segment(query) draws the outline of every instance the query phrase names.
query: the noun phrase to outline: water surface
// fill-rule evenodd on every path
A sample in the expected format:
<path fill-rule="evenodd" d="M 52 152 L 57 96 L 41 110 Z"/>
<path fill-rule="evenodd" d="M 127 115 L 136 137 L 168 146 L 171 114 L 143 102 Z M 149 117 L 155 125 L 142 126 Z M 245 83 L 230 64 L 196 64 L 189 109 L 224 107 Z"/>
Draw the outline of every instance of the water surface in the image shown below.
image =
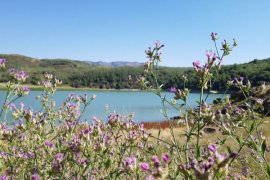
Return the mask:
<path fill-rule="evenodd" d="M 160 98 L 156 95 L 150 92 L 132 91 L 73 91 L 75 92 L 67 91 L 59 91 L 55 93 L 54 98 L 58 106 L 72 93 L 79 95 L 87 94 L 90 99 L 94 93 L 96 96 L 96 98 L 86 110 L 82 117 L 82 121 L 83 120 L 91 121 L 93 116 L 99 117 L 106 120 L 107 116 L 106 107 L 108 107 L 109 111 L 119 113 L 125 115 L 132 113 L 134 114 L 134 119 L 136 122 L 157 121 L 161 121 L 165 119 L 163 115 L 161 114 L 160 109 L 163 109 L 162 103 Z M 41 107 L 41 103 L 35 99 L 43 93 L 42 91 L 31 91 L 28 96 L 22 98 L 17 101 L 16 104 L 23 102 L 26 107 L 31 107 L 35 110 L 39 110 Z M 196 100 L 197 102 L 199 99 L 199 93 L 190 93 L 188 98 L 188 102 L 189 106 L 193 108 L 197 106 Z M 179 112 L 166 104 L 166 108 L 168 109 L 168 113 L 169 117 L 179 116 Z M 214 99 L 222 97 L 222 94 L 211 94 L 208 98 L 207 102 L 212 103 Z M 173 99 L 174 93 L 164 92 L 162 94 L 169 100 Z M 0 102 L 2 106 L 5 95 L 5 91 L 0 91 Z"/>

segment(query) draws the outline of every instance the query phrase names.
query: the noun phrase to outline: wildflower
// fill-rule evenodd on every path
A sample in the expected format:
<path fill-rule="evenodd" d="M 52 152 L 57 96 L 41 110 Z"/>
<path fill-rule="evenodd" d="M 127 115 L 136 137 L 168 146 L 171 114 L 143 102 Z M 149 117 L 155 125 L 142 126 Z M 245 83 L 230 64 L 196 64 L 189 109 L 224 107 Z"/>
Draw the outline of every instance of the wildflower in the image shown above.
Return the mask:
<path fill-rule="evenodd" d="M 162 45 L 160 41 L 156 41 L 155 44 L 157 50 L 158 50 L 163 47 L 164 47 L 163 43 Z"/>
<path fill-rule="evenodd" d="M 52 148 L 56 147 L 55 146 L 55 144 L 51 142 L 46 140 L 44 143 L 47 147 Z"/>
<path fill-rule="evenodd" d="M 152 156 L 151 160 L 153 161 L 155 167 L 158 168 L 160 166 L 160 162 L 157 156 L 153 155 L 155 156 Z"/>
<path fill-rule="evenodd" d="M 163 155 L 162 158 L 165 164 L 169 164 L 168 163 L 170 159 L 169 153 L 168 155 L 167 153 Z"/>
<path fill-rule="evenodd" d="M 140 163 L 140 169 L 143 171 L 148 172 L 150 168 L 148 163 L 144 162 L 142 163 Z"/>
<path fill-rule="evenodd" d="M 214 144 L 208 146 L 208 151 L 213 152 L 211 153 L 216 153 L 217 151 L 217 146 Z"/>
<path fill-rule="evenodd" d="M 7 62 L 6 59 L 2 58 L 0 58 L 0 68 L 5 68 L 5 63 Z"/>
<path fill-rule="evenodd" d="M 26 72 L 24 71 L 18 71 L 18 70 L 14 68 L 10 68 L 12 69 L 9 69 L 9 73 L 15 80 L 23 82 L 27 79 L 28 76 Z"/>
<path fill-rule="evenodd" d="M 198 61 L 194 61 L 193 64 L 193 68 L 194 68 L 196 72 L 200 71 L 202 67 L 201 66 L 199 61 L 197 60 Z"/>
<path fill-rule="evenodd" d="M 59 162 L 63 161 L 64 157 L 64 154 L 62 153 L 57 153 L 55 156 L 55 160 Z"/>
<path fill-rule="evenodd" d="M 145 180 L 155 180 L 155 178 L 151 175 L 150 175 L 146 177 Z"/>
<path fill-rule="evenodd" d="M 51 88 L 52 86 L 52 82 L 49 80 L 44 80 L 43 83 L 44 87 L 47 88 Z"/>
<path fill-rule="evenodd" d="M 211 35 L 212 40 L 214 41 L 218 39 L 217 33 L 212 32 Z"/>
<path fill-rule="evenodd" d="M 0 180 L 8 180 L 9 179 L 8 176 L 4 175 L 5 176 L 0 176 Z"/>
<path fill-rule="evenodd" d="M 126 170 L 133 170 L 136 166 L 137 158 L 133 156 L 132 157 L 128 157 L 123 161 L 123 165 Z"/>
<path fill-rule="evenodd" d="M 36 174 L 33 174 L 31 178 L 33 180 L 38 180 L 39 178 L 40 177 Z"/>
<path fill-rule="evenodd" d="M 29 94 L 30 90 L 31 89 L 27 86 L 22 86 L 24 87 L 18 87 L 16 91 L 16 95 L 20 96 L 18 97 L 24 96 L 28 94 Z"/>
<path fill-rule="evenodd" d="M 171 87 L 169 91 L 169 92 L 173 93 L 176 93 L 177 89 L 175 87 Z"/>
<path fill-rule="evenodd" d="M 214 62 L 216 59 L 216 53 L 211 51 L 206 51 L 206 55 L 208 59 L 208 62 L 209 64 Z"/>
<path fill-rule="evenodd" d="M 48 80 L 52 80 L 53 76 L 52 74 L 46 72 L 44 75 L 45 79 Z"/>

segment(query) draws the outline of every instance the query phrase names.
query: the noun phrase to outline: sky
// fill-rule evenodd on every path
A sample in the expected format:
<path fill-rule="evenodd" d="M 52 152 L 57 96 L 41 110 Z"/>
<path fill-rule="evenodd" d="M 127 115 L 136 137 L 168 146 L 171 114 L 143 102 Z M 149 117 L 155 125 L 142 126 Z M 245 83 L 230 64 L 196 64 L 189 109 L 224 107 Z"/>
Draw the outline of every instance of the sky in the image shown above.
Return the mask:
<path fill-rule="evenodd" d="M 183 67 L 191 66 L 194 60 L 206 61 L 205 51 L 215 49 L 210 37 L 211 32 L 217 32 L 219 36 L 219 45 L 225 39 L 230 43 L 234 37 L 239 45 L 228 57 L 224 58 L 224 64 L 231 64 L 248 62 L 254 59 L 270 58 L 270 0 L 229 0 L 223 1 L 215 0 L 190 0 L 186 1 L 180 0 L 75 0 L 0 0 L 0 10 L 0 53 L 11 54 L 19 54 L 36 58 L 66 58 L 70 59 L 108 62 L 115 61 L 129 61 L 146 62 L 146 56 L 144 51 L 158 40 L 166 46 L 162 51 L 162 61 L 161 65 Z"/>

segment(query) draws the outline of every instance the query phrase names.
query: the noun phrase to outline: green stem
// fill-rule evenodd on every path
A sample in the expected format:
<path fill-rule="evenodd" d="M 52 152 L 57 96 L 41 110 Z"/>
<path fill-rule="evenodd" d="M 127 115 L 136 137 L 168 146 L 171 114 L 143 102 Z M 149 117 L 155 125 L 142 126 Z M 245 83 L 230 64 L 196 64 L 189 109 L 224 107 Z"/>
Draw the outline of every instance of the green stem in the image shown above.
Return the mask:
<path fill-rule="evenodd" d="M 202 85 L 200 93 L 200 97 L 199 110 L 199 119 L 197 121 L 198 130 L 197 133 L 197 138 L 196 147 L 199 148 L 200 130 L 201 132 L 200 123 L 202 119 L 201 116 L 202 106 L 203 92 L 204 90 L 203 85 Z M 196 155 L 199 156 L 199 154 Z M 203 83 L 203 80 L 202 81 Z"/>

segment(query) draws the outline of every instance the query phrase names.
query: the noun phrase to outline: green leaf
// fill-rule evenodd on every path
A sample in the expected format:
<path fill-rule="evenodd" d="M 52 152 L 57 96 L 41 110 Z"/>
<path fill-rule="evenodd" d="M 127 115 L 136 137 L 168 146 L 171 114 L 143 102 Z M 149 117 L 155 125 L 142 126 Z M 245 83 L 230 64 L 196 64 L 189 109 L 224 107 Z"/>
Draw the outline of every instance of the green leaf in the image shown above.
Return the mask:
<path fill-rule="evenodd" d="M 250 133 L 254 130 L 255 126 L 255 122 L 254 120 L 249 130 Z"/>
<path fill-rule="evenodd" d="M 266 169 L 268 177 L 270 177 L 270 168 L 268 164 Z"/>
<path fill-rule="evenodd" d="M 236 140 L 239 144 L 240 146 L 242 144 L 242 140 L 238 137 L 236 137 Z"/>
<path fill-rule="evenodd" d="M 112 160 L 111 159 L 107 159 L 107 161 L 105 163 L 105 168 L 107 169 L 111 166 Z"/>
<path fill-rule="evenodd" d="M 219 142 L 219 145 L 224 145 L 227 139 L 228 138 L 223 139 L 223 140 L 218 138 Z"/>
<path fill-rule="evenodd" d="M 263 154 L 264 157 L 266 149 L 267 148 L 266 141 L 265 139 L 264 139 L 261 145 L 261 150 Z"/>
<path fill-rule="evenodd" d="M 196 146 L 196 153 L 197 157 L 200 157 L 200 144 L 197 148 Z"/>

